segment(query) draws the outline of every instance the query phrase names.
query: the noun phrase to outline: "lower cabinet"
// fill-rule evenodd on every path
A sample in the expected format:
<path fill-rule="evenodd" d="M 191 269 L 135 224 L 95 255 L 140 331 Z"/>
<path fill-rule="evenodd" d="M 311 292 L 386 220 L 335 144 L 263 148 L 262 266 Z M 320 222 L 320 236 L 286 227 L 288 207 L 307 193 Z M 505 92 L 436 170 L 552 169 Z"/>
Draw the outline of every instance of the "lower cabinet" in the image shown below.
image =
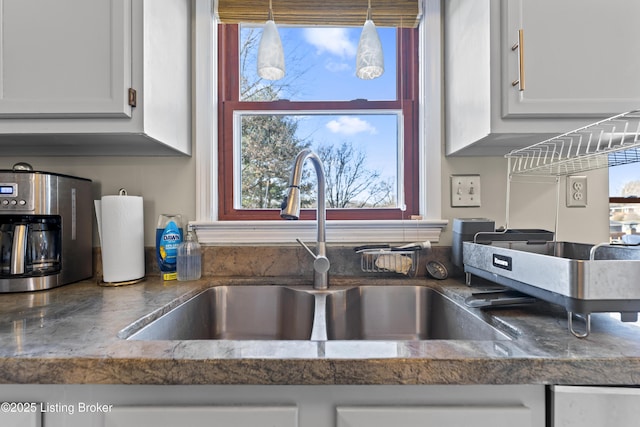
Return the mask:
<path fill-rule="evenodd" d="M 337 427 L 373 427 L 394 426 L 413 427 L 436 426 L 459 427 L 475 426 L 488 427 L 532 427 L 532 410 L 524 406 L 483 406 L 475 407 L 458 405 L 454 403 L 450 406 L 430 406 L 420 407 L 410 406 L 388 407 L 337 407 Z"/>
<path fill-rule="evenodd" d="M 19 411 L 12 412 L 10 407 L 3 408 L 0 411 L 0 426 L 5 427 L 42 427 L 42 417 L 40 411 L 32 412 L 17 412 Z"/>
<path fill-rule="evenodd" d="M 147 406 L 117 407 L 104 415 L 104 427 L 136 426 L 140 427 L 177 426 L 199 427 L 222 426 L 245 427 L 264 426 L 297 427 L 297 407 L 293 406 L 280 407 L 274 406 L 239 406 L 163 407 Z"/>
<path fill-rule="evenodd" d="M 139 386 L 114 385 L 0 385 L 0 402 L 42 402 L 42 423 L 19 423 L 0 417 L 1 427 L 121 427 L 206 426 L 227 427 L 380 427 L 384 426 L 423 427 L 435 426 L 460 427 L 545 427 L 545 387 L 541 385 L 493 386 Z"/>
<path fill-rule="evenodd" d="M 551 390 L 552 402 L 550 410 L 552 414 L 552 422 L 551 427 L 598 427 L 605 426 L 628 427 L 636 427 L 640 424 L 638 408 L 640 407 L 640 389 L 627 387 L 562 386 L 553 386 Z"/>

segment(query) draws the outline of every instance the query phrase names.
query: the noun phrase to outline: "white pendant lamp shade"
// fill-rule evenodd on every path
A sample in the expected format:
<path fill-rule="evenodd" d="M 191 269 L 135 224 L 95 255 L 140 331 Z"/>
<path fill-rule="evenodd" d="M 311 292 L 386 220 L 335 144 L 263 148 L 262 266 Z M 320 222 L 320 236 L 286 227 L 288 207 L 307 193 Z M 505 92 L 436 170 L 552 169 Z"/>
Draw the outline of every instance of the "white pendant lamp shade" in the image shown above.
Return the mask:
<path fill-rule="evenodd" d="M 280 37 L 274 21 L 271 19 L 266 22 L 259 45 L 257 62 L 258 74 L 261 78 L 269 80 L 278 80 L 284 77 L 285 73 L 285 68 L 284 53 Z"/>
<path fill-rule="evenodd" d="M 358 45 L 356 60 L 356 75 L 361 79 L 374 79 L 380 76 L 384 73 L 384 61 L 382 45 L 376 29 L 375 25 L 371 19 L 366 19 Z"/>

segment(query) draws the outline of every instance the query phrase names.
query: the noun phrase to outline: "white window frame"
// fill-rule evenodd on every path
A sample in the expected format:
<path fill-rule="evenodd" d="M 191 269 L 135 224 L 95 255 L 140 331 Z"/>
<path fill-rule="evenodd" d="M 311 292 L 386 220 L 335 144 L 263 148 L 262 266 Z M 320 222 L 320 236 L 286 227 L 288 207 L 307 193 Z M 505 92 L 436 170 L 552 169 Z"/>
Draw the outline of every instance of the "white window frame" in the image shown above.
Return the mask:
<path fill-rule="evenodd" d="M 213 16 L 213 0 L 194 0 L 193 51 L 193 107 L 196 166 L 196 221 L 192 222 L 202 244 L 236 244 L 295 243 L 296 238 L 309 241 L 315 240 L 316 221 L 217 221 L 218 204 L 217 183 L 218 170 L 217 147 L 217 63 L 217 25 Z M 447 225 L 448 221 L 441 218 L 442 206 L 441 164 L 443 155 L 442 132 L 442 63 L 441 6 L 439 0 L 424 0 L 423 18 L 419 28 L 420 47 L 419 96 L 420 121 L 419 128 L 419 180 L 420 184 L 419 217 L 401 220 L 327 221 L 326 233 L 328 243 L 404 242 L 428 240 L 438 242 L 443 228 Z"/>

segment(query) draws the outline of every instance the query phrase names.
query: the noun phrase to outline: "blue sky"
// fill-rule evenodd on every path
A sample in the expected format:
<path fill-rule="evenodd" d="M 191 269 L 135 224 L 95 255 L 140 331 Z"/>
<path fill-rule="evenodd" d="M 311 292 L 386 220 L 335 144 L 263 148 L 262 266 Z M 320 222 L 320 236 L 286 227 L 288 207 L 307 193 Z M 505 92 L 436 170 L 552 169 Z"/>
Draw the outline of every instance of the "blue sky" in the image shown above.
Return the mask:
<path fill-rule="evenodd" d="M 396 100 L 396 30 L 391 28 L 378 28 L 385 59 L 385 72 L 381 77 L 371 80 L 361 80 L 355 76 L 356 51 L 362 27 L 344 28 L 329 28 L 319 27 L 307 28 L 278 26 L 285 54 L 286 77 L 282 81 L 287 81 L 292 89 L 287 93 L 282 93 L 281 98 L 297 101 L 341 101 L 357 99 L 382 100 Z M 300 116 L 298 136 L 304 138 L 313 138 L 314 144 L 331 143 L 339 145 L 345 140 L 367 154 L 368 169 L 380 171 L 384 177 L 396 177 L 398 117 L 392 114 L 379 115 L 348 115 Z M 249 66 L 247 71 L 253 73 L 254 68 Z M 257 78 L 257 74 L 249 79 Z"/>
<path fill-rule="evenodd" d="M 381 77 L 371 80 L 361 80 L 355 76 L 356 54 L 361 28 L 327 28 L 321 27 L 307 28 L 281 27 L 280 33 L 285 51 L 285 58 L 293 58 L 285 66 L 294 73 L 304 70 L 301 86 L 292 100 L 350 100 L 360 98 L 372 100 L 388 100 L 396 98 L 395 47 L 395 28 L 378 28 L 378 33 L 382 44 L 385 61 L 385 72 Z"/>
<path fill-rule="evenodd" d="M 640 165 L 637 163 L 630 163 L 630 164 L 615 166 L 609 168 L 609 192 L 610 196 L 621 196 L 622 189 L 625 183 L 632 181 L 640 181 Z"/>

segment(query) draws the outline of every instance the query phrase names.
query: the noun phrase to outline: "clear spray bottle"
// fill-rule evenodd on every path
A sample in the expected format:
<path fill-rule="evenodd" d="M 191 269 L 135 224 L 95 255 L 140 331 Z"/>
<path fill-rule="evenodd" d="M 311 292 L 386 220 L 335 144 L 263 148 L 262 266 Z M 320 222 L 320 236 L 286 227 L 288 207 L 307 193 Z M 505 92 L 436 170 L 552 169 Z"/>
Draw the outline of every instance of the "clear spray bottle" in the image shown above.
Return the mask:
<path fill-rule="evenodd" d="M 199 280 L 201 276 L 202 251 L 196 235 L 191 225 L 188 225 L 188 229 L 187 234 L 183 242 L 177 247 L 177 280 L 180 281 Z"/>

